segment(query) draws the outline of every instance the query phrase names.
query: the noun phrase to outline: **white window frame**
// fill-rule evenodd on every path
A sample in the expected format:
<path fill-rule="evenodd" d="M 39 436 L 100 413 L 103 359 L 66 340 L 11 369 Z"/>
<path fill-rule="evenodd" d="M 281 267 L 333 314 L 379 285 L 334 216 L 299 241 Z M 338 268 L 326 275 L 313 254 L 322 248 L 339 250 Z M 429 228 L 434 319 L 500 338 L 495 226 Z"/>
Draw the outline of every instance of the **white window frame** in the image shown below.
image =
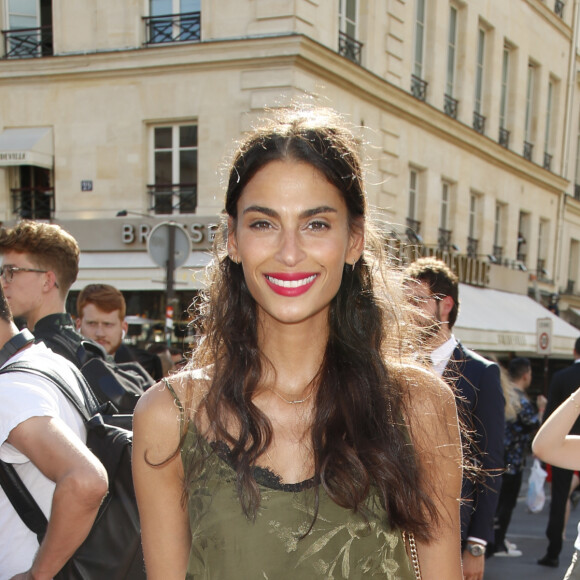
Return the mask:
<path fill-rule="evenodd" d="M 440 210 L 439 227 L 440 229 L 449 231 L 451 229 L 449 226 L 449 221 L 451 198 L 451 184 L 447 181 L 442 181 L 441 200 Z"/>
<path fill-rule="evenodd" d="M 548 84 L 548 90 L 546 108 L 546 119 L 545 132 L 544 151 L 549 154 L 551 150 L 552 117 L 553 111 L 553 102 L 554 84 L 554 80 L 550 78 Z"/>
<path fill-rule="evenodd" d="M 13 27 L 11 21 L 11 16 L 24 16 L 28 17 L 28 15 L 20 13 L 15 11 L 11 11 L 10 4 L 10 0 L 6 0 L 5 5 L 5 21 L 7 24 L 6 28 L 9 30 L 17 30 L 18 28 Z M 37 28 L 41 26 L 40 21 L 40 0 L 36 0 L 36 5 L 35 24 L 32 26 L 27 26 L 23 28 Z M 11 1 L 17 2 L 17 0 L 13 0 Z"/>
<path fill-rule="evenodd" d="M 448 49 L 447 58 L 446 87 L 445 92 L 450 98 L 454 96 L 455 75 L 456 69 L 457 36 L 458 10 L 456 6 L 450 4 L 449 17 L 449 25 L 447 49 Z"/>
<path fill-rule="evenodd" d="M 170 14 L 175 15 L 183 13 L 182 10 L 181 5 L 181 1 L 183 0 L 172 0 L 172 10 Z M 151 15 L 151 9 L 152 1 L 155 1 L 153 0 L 149 0 L 149 11 Z M 201 11 L 201 0 L 197 0 L 200 5 L 198 11 Z"/>
<path fill-rule="evenodd" d="M 156 157 L 155 153 L 158 151 L 171 151 L 172 156 L 171 161 L 171 184 L 164 185 L 175 185 L 182 184 L 180 172 L 180 151 L 195 151 L 197 156 L 198 168 L 199 171 L 199 133 L 196 146 L 180 147 L 180 128 L 183 127 L 195 126 L 199 132 L 199 125 L 197 121 L 191 119 L 191 121 L 159 123 L 150 126 L 150 152 L 149 175 L 149 184 L 156 185 L 155 181 Z M 155 149 L 155 130 L 161 128 L 171 128 L 171 149 Z M 180 199 L 178 193 L 173 195 L 171 207 L 171 214 L 179 214 Z M 169 214 L 158 214 L 161 215 L 171 215 Z"/>
<path fill-rule="evenodd" d="M 477 44 L 475 86 L 475 96 L 474 109 L 477 114 L 482 115 L 483 103 L 483 96 L 485 76 L 485 57 L 486 35 L 486 30 L 480 25 L 478 29 Z"/>
<path fill-rule="evenodd" d="M 529 143 L 533 143 L 532 126 L 533 121 L 534 97 L 534 91 L 536 72 L 536 65 L 530 61 L 528 64 L 528 70 L 526 92 L 526 104 L 525 115 L 524 136 L 524 140 Z"/>
<path fill-rule="evenodd" d="M 502 203 L 496 202 L 495 210 L 494 223 L 494 246 L 503 248 L 503 234 L 502 230 L 503 220 L 503 215 L 504 207 Z"/>
<path fill-rule="evenodd" d="M 500 100 L 500 128 L 507 129 L 508 121 L 509 89 L 510 62 L 511 56 L 511 49 L 508 45 L 504 45 L 502 59 L 501 93 Z"/>
<path fill-rule="evenodd" d="M 424 53 L 425 29 L 425 0 L 416 0 L 415 21 L 415 25 L 413 67 L 413 74 L 418 78 L 423 79 Z"/>
<path fill-rule="evenodd" d="M 417 218 L 417 202 L 419 194 L 419 173 L 415 168 L 411 168 L 409 172 L 409 189 L 408 208 L 408 212 L 407 217 L 412 220 L 419 221 Z"/>
<path fill-rule="evenodd" d="M 468 230 L 468 237 L 472 239 L 478 239 L 478 225 L 477 221 L 479 200 L 479 195 L 470 192 L 469 207 Z"/>
<path fill-rule="evenodd" d="M 358 0 L 339 0 L 339 31 L 353 39 L 358 39 L 358 35 L 359 5 Z M 348 17 L 349 9 L 349 5 L 354 5 L 354 20 Z"/>

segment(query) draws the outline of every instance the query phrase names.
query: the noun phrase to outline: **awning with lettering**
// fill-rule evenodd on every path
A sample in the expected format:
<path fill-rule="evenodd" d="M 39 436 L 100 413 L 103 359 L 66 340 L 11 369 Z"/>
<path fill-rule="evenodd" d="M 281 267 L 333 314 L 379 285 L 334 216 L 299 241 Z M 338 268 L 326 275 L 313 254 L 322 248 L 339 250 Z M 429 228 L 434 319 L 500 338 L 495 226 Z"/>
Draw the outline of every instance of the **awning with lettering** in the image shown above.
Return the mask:
<path fill-rule="evenodd" d="M 19 128 L 5 129 L 0 135 L 0 167 L 12 166 L 29 165 L 52 169 L 53 165 L 54 152 L 53 143 L 53 132 L 52 128 L 40 127 L 34 127 L 30 128 Z"/>
<path fill-rule="evenodd" d="M 459 296 L 460 302 L 459 316 L 453 329 L 454 335 L 467 347 L 481 352 L 500 353 L 514 352 L 519 356 L 535 356 L 537 348 L 536 322 L 538 318 L 552 318 L 552 328 L 551 357 L 571 358 L 575 340 L 580 336 L 580 331 L 551 312 L 545 307 L 528 296 L 490 289 L 460 284 Z"/>

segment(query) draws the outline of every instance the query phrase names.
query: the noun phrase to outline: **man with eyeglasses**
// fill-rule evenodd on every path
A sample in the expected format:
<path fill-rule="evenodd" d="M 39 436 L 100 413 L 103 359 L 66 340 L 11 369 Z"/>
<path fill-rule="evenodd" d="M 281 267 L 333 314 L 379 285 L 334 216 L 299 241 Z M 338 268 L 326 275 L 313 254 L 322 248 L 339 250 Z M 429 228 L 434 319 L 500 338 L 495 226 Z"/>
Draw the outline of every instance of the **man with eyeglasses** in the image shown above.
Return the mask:
<path fill-rule="evenodd" d="M 53 351 L 64 357 L 80 368 L 100 402 L 113 401 L 120 412 L 131 413 L 138 398 L 154 381 L 138 362 L 117 365 L 103 347 L 77 332 L 72 317 L 66 311 L 65 305 L 68 292 L 77 277 L 79 269 L 79 248 L 75 239 L 59 225 L 23 220 L 13 227 L 0 229 L 0 253 L 4 259 L 0 271 L 0 282 L 14 316 L 24 318 L 28 329 L 32 331 L 37 342 L 43 342 Z"/>
<path fill-rule="evenodd" d="M 413 314 L 416 322 L 420 327 L 426 353 L 429 357 L 433 370 L 453 387 L 457 395 L 458 412 L 464 424 L 470 432 L 466 461 L 479 466 L 484 470 L 482 476 L 476 481 L 464 477 L 462 489 L 461 520 L 461 531 L 463 558 L 463 571 L 465 580 L 482 580 L 484 575 L 486 546 L 494 541 L 493 525 L 501 482 L 500 475 L 503 469 L 505 405 L 498 366 L 464 347 L 454 337 L 452 331 L 459 309 L 459 279 L 443 261 L 432 258 L 422 258 L 408 266 L 404 273 L 404 281 L 409 303 L 415 307 Z"/>

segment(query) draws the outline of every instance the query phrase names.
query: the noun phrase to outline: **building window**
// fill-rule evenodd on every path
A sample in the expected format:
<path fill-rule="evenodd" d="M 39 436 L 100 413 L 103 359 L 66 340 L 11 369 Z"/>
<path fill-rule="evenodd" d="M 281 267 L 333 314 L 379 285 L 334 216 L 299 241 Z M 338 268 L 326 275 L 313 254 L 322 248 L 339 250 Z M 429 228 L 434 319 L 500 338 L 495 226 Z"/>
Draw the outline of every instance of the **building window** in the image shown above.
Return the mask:
<path fill-rule="evenodd" d="M 485 116 L 483 116 L 483 101 L 484 79 L 485 51 L 486 32 L 481 26 L 478 31 L 477 52 L 475 87 L 475 98 L 474 107 L 473 128 L 483 135 L 485 131 Z"/>
<path fill-rule="evenodd" d="M 468 228 L 467 251 L 467 255 L 472 258 L 477 258 L 478 254 L 478 225 L 477 221 L 478 215 L 479 195 L 471 192 L 469 202 L 469 215 Z"/>
<path fill-rule="evenodd" d="M 178 213 L 182 214 L 195 213 L 197 206 L 198 156 L 198 138 L 197 125 L 193 124 L 178 125 L 154 127 L 152 132 L 153 146 L 152 180 L 153 184 L 148 186 L 150 198 L 150 208 L 156 214 L 167 214 Z"/>
<path fill-rule="evenodd" d="M 509 85 L 510 65 L 510 46 L 504 45 L 502 60 L 501 92 L 500 97 L 500 117 L 499 144 L 509 149 L 509 141 L 510 133 L 507 128 L 508 124 Z"/>
<path fill-rule="evenodd" d="M 53 55 L 52 22 L 52 0 L 34 0 L 30 1 L 16 0 L 6 0 L 7 29 L 2 31 L 4 38 L 4 58 L 33 58 Z"/>
<path fill-rule="evenodd" d="M 576 162 L 575 169 L 574 199 L 580 200 L 580 126 L 579 131 L 577 138 Z"/>
<path fill-rule="evenodd" d="M 574 294 L 575 290 L 576 280 L 578 279 L 580 258 L 580 241 L 572 239 L 570 241 L 570 248 L 568 264 L 568 276 L 566 294 Z"/>
<path fill-rule="evenodd" d="M 548 91 L 546 109 L 545 140 L 544 138 L 544 160 L 543 167 L 548 170 L 551 170 L 552 155 L 550 154 L 551 148 L 552 115 L 553 109 L 554 80 L 550 79 L 548 85 Z"/>
<path fill-rule="evenodd" d="M 503 255 L 503 213 L 504 209 L 502 204 L 496 203 L 495 209 L 494 226 L 494 235 L 493 252 L 493 256 L 496 262 L 501 262 Z"/>
<path fill-rule="evenodd" d="M 535 81 L 536 75 L 536 68 L 534 64 L 530 62 L 528 65 L 528 69 L 526 93 L 525 120 L 524 131 L 524 157 L 528 160 L 532 161 L 533 143 L 533 136 L 532 132 L 533 128 L 534 102 Z"/>
<path fill-rule="evenodd" d="M 448 44 L 447 49 L 447 61 L 446 84 L 444 99 L 445 100 L 444 109 L 446 114 L 457 119 L 457 100 L 453 98 L 454 90 L 456 65 L 457 35 L 457 8 L 454 6 L 450 6 L 449 19 Z"/>
<path fill-rule="evenodd" d="M 424 49 L 425 31 L 425 0 L 416 0 L 415 25 L 415 40 L 414 47 L 413 70 L 411 81 L 411 91 L 414 96 L 419 99 L 425 101 L 426 97 L 427 83 L 423 78 Z"/>
<path fill-rule="evenodd" d="M 547 261 L 549 237 L 549 221 L 547 220 L 541 219 L 539 223 L 538 235 L 537 268 L 537 275 L 539 279 L 548 279 L 550 276 L 547 267 Z"/>
<path fill-rule="evenodd" d="M 422 239 L 420 234 L 421 224 L 418 218 L 419 185 L 420 176 L 418 170 L 410 169 L 409 174 L 409 184 L 408 211 L 406 221 L 407 227 L 406 234 L 410 243 L 421 243 Z"/>
<path fill-rule="evenodd" d="M 362 43 L 358 41 L 358 0 L 339 0 L 339 54 L 358 64 L 361 64 Z"/>
<path fill-rule="evenodd" d="M 12 205 L 13 213 L 21 219 L 44 220 L 51 220 L 54 216 L 54 190 L 51 184 L 51 172 L 47 169 L 34 166 L 21 166 L 13 169 L 15 169 L 19 186 L 11 189 Z"/>
<path fill-rule="evenodd" d="M 527 212 L 520 211 L 519 216 L 517 239 L 517 247 L 516 260 L 525 265 L 527 264 L 527 240 L 529 239 L 530 231 L 530 222 L 531 224 L 530 214 Z"/>
<path fill-rule="evenodd" d="M 149 0 L 150 16 L 145 18 L 147 44 L 169 43 L 176 42 L 199 41 L 201 37 L 201 0 Z"/>
<path fill-rule="evenodd" d="M 448 251 L 451 249 L 452 243 L 451 237 L 453 232 L 449 228 L 450 224 L 449 220 L 451 199 L 451 188 L 450 183 L 443 181 L 442 183 L 441 198 L 440 213 L 438 239 L 438 245 L 441 250 Z"/>

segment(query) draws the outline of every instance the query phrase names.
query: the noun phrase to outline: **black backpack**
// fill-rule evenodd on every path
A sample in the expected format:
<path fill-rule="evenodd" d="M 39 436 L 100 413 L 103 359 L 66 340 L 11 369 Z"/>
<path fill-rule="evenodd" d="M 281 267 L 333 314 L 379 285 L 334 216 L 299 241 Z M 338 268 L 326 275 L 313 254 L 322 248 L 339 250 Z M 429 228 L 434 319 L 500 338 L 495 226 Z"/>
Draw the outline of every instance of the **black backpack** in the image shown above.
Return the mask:
<path fill-rule="evenodd" d="M 99 405 L 86 382 L 79 373 L 75 373 L 85 401 L 81 402 L 75 393 L 58 373 L 57 367 L 39 369 L 22 359 L 1 369 L 0 374 L 18 371 L 30 373 L 46 378 L 58 387 L 83 417 L 87 431 L 87 446 L 105 466 L 109 480 L 109 491 L 100 508 L 94 524 L 88 536 L 62 570 L 55 576 L 55 580 L 146 580 L 141 543 L 138 511 L 133 484 L 131 465 L 132 432 L 116 425 L 130 425 L 131 416 L 113 415 L 101 414 Z M 47 521 L 42 511 L 26 488 L 11 464 L 0 461 L 0 484 L 22 520 L 37 536 L 40 544 L 46 531 Z"/>

